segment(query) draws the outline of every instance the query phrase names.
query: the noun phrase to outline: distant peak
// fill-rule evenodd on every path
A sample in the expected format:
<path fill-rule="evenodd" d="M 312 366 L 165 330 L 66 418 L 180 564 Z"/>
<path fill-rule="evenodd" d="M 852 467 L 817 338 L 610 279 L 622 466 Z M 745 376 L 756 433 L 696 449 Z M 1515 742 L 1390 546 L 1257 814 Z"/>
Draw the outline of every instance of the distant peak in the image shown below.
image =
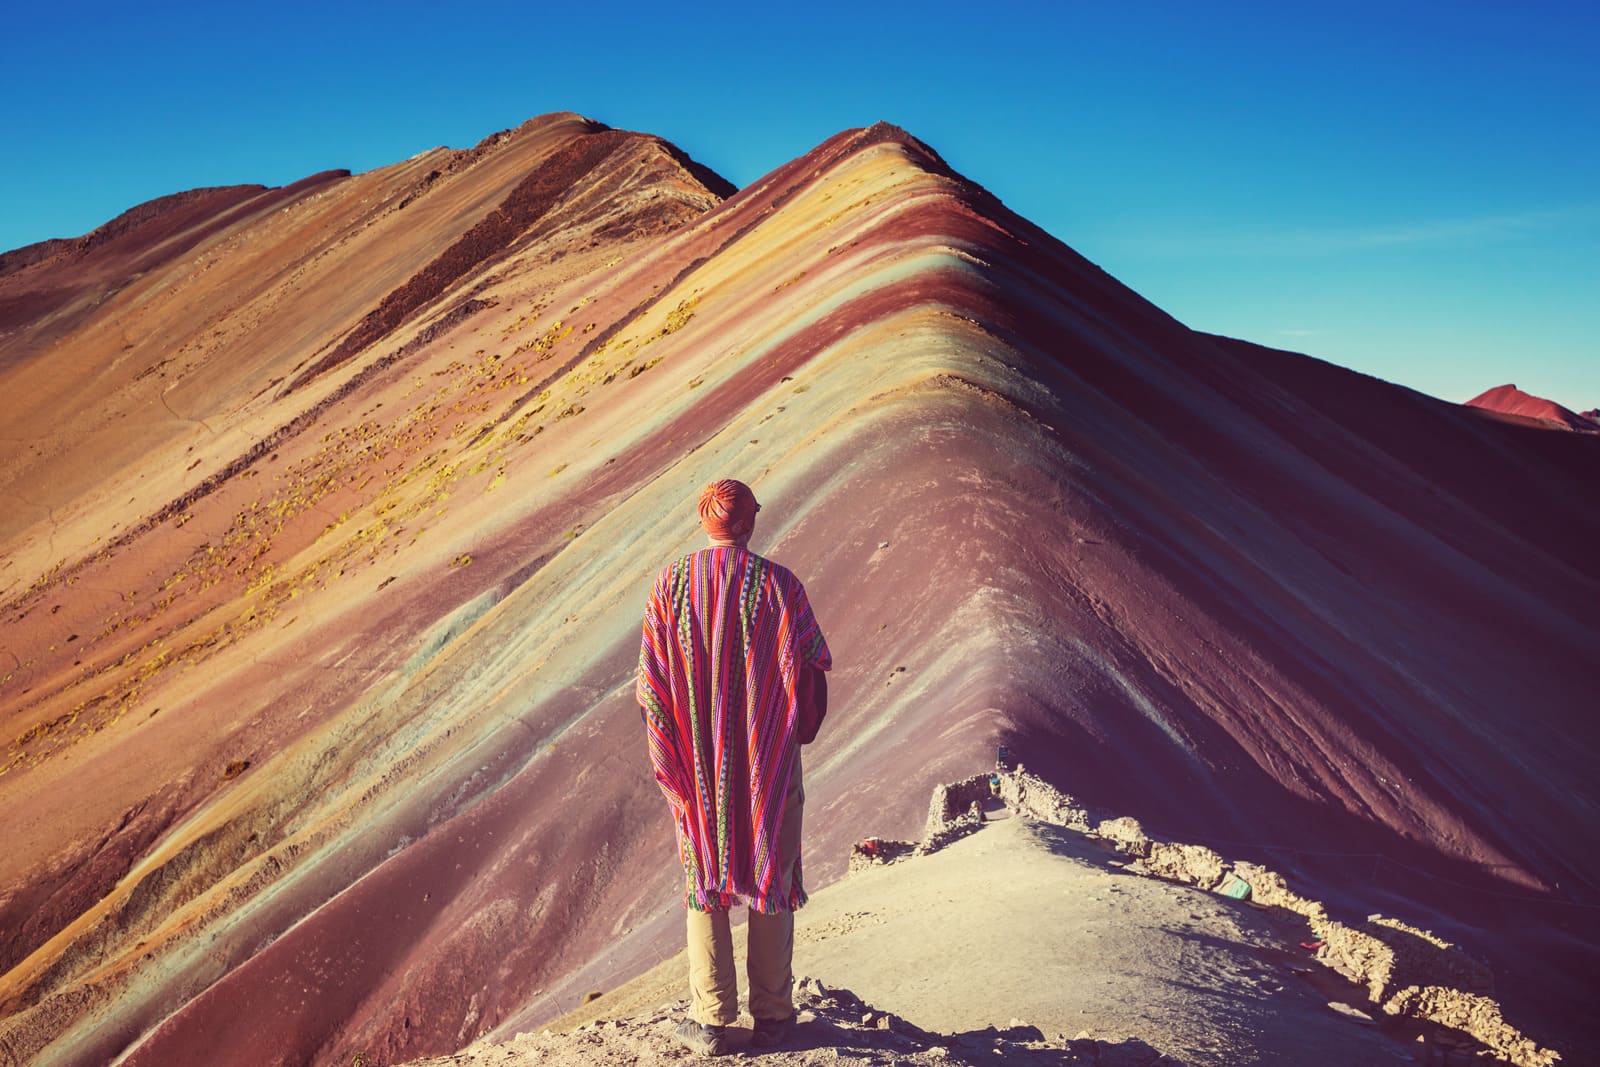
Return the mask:
<path fill-rule="evenodd" d="M 1466 402 L 1466 406 L 1532 420 L 1567 429 L 1592 432 L 1600 428 L 1593 419 L 1577 413 L 1553 401 L 1524 392 L 1511 382 L 1488 390 Z"/>

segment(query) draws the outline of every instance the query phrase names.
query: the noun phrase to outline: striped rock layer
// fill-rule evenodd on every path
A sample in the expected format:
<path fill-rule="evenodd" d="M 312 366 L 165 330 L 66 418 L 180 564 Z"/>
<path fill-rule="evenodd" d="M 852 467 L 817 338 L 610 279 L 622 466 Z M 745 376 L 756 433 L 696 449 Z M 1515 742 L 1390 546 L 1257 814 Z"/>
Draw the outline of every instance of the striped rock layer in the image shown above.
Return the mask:
<path fill-rule="evenodd" d="M 661 564 L 697 546 L 696 490 L 719 476 L 750 481 L 763 503 L 754 544 L 804 579 L 835 656 L 827 730 L 807 754 L 807 875 L 817 885 L 843 874 L 850 841 L 916 835 L 931 787 L 991 765 L 998 745 L 1047 781 L 1156 835 L 1212 845 L 1298 876 L 1336 906 L 1403 913 L 1492 960 L 1508 1012 L 1527 1030 L 1582 1031 L 1600 940 L 1581 920 L 1600 899 L 1594 694 L 1600 690 L 1600 438 L 1517 425 L 1316 361 L 1187 330 L 889 125 L 845 132 L 738 192 L 661 140 L 552 114 L 457 153 L 442 148 L 364 175 L 324 174 L 283 189 L 215 189 L 156 201 L 79 240 L 34 246 L 0 258 L 0 495 L 0 1063 L 392 1063 L 538 1024 L 677 947 L 681 886 L 632 691 L 643 596 Z"/>

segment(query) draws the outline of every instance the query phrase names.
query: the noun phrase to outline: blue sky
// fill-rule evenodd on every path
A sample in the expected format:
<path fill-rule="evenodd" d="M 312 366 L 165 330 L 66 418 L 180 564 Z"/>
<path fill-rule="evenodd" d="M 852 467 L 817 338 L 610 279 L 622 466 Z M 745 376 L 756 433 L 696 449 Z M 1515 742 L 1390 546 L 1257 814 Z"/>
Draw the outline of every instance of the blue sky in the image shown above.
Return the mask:
<path fill-rule="evenodd" d="M 289 182 L 321 169 L 379 167 L 441 143 L 461 148 L 543 111 L 574 110 L 613 125 L 663 135 L 741 186 L 842 129 L 884 119 L 908 128 L 964 173 L 1190 326 L 1308 353 L 1454 401 L 1507 381 L 1580 410 L 1600 406 L 1600 4 L 1351 2 L 1324 6 L 1211 2 L 758 5 L 303 3 L 269 5 L 35 3 L 10 12 L 0 53 L 9 84 L 0 104 L 7 159 L 0 172 L 0 249 L 86 232 L 137 202 L 198 185 Z"/>

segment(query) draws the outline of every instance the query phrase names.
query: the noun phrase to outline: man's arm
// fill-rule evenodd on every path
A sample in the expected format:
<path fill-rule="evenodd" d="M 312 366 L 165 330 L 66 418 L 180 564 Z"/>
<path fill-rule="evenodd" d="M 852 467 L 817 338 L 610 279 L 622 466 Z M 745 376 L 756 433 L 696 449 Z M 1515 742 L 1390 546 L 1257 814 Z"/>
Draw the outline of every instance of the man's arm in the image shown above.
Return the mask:
<path fill-rule="evenodd" d="M 641 709 L 647 729 L 647 738 L 653 773 L 661 791 L 674 810 L 680 810 L 686 805 L 687 785 L 681 758 L 673 739 L 670 724 L 664 726 L 659 713 L 641 705 Z"/>
<path fill-rule="evenodd" d="M 646 728 L 648 745 L 654 776 L 662 792 L 675 811 L 685 806 L 689 788 L 686 769 L 676 742 L 677 724 L 672 709 L 671 673 L 666 648 L 672 637 L 670 628 L 663 624 L 657 590 L 653 590 L 645 612 L 635 696 Z"/>
<path fill-rule="evenodd" d="M 804 669 L 807 671 L 812 702 L 816 712 L 817 721 L 819 725 L 826 714 L 828 709 L 828 695 L 827 672 L 818 667 L 809 665 Z"/>
<path fill-rule="evenodd" d="M 809 744 L 815 740 L 827 712 L 827 673 L 815 665 L 807 664 L 800 667 L 797 732 L 801 744 Z"/>

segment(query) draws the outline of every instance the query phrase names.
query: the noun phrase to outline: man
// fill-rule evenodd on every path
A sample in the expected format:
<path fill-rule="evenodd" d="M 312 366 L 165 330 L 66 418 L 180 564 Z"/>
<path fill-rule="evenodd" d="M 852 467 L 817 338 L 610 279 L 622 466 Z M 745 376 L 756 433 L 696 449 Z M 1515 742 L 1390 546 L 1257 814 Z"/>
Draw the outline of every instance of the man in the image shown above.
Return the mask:
<path fill-rule="evenodd" d="M 685 881 L 692 1013 L 678 1028 L 678 1039 L 696 1051 L 718 1056 L 732 1049 L 726 1029 L 739 1015 L 728 909 L 740 901 L 750 907 L 747 977 L 755 1048 L 774 1048 L 786 1039 L 793 1025 L 792 983 L 793 911 L 805 903 L 799 846 L 804 797 L 799 744 L 812 738 L 826 708 L 826 673 L 832 660 L 801 583 L 789 570 L 748 550 L 759 505 L 748 485 L 727 479 L 705 486 L 697 508 L 710 545 L 666 566 L 656 578 L 646 607 L 637 686 L 655 776 L 672 812 Z"/>

